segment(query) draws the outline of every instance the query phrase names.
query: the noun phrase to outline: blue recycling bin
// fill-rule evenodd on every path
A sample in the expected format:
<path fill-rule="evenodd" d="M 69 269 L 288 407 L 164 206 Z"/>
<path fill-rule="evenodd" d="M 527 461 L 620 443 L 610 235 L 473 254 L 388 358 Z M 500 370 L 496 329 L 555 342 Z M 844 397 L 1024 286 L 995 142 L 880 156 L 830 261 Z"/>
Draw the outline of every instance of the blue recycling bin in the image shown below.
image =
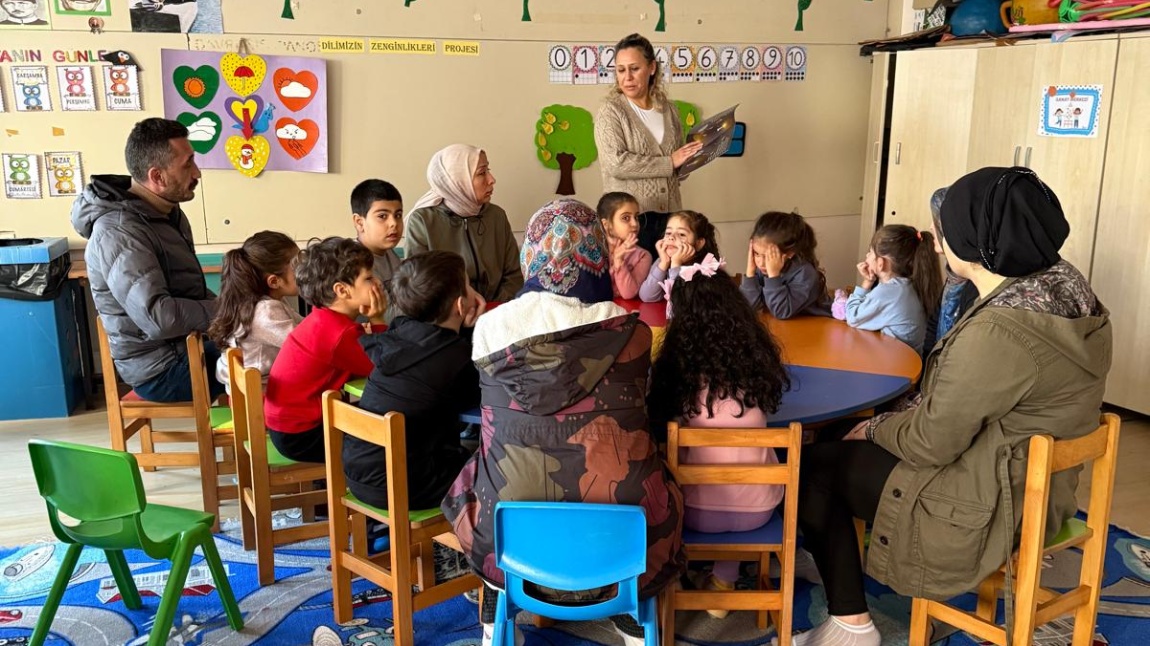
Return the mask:
<path fill-rule="evenodd" d="M 0 420 L 51 418 L 68 416 L 82 398 L 84 391 L 79 340 L 78 299 L 85 297 L 75 281 L 63 280 L 68 270 L 68 242 L 62 237 L 0 240 L 0 344 L 5 348 L 0 365 Z M 34 276 L 46 277 L 52 276 L 38 287 Z"/>

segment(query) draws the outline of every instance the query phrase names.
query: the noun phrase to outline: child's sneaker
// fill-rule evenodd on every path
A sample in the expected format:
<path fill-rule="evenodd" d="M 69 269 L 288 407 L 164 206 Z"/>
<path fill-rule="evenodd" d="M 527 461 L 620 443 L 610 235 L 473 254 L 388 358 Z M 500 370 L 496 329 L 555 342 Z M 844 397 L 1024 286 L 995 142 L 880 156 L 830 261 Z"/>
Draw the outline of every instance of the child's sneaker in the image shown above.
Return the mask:
<path fill-rule="evenodd" d="M 723 581 L 712 574 L 707 576 L 703 588 L 704 590 L 715 591 L 731 591 L 735 588 L 734 584 Z M 708 609 L 706 612 L 712 617 L 719 619 L 724 619 L 729 615 L 729 610 L 723 609 Z"/>

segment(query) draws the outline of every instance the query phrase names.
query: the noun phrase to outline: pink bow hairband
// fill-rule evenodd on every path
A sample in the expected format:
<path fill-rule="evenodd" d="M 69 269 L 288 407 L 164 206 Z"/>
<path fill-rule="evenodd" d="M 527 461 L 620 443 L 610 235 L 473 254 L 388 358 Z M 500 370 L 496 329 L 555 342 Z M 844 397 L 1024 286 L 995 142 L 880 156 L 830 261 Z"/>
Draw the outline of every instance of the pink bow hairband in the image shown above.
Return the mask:
<path fill-rule="evenodd" d="M 677 278 L 689 283 L 698 273 L 708 278 L 714 276 L 717 271 L 724 268 L 726 264 L 725 259 L 716 259 L 712 253 L 708 253 L 701 262 L 679 268 Z M 667 316 L 671 317 L 671 293 L 676 277 L 672 277 L 664 280 L 660 283 L 667 301 Z"/>

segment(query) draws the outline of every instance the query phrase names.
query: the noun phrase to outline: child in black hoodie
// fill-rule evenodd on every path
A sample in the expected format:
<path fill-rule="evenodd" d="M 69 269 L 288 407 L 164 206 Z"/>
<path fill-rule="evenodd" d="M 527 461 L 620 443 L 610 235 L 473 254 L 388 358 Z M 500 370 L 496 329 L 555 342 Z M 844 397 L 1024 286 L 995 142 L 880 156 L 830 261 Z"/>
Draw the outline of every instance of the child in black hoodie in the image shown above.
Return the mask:
<path fill-rule="evenodd" d="M 375 368 L 368 378 L 359 407 L 381 415 L 393 411 L 405 414 L 409 504 L 412 511 L 438 507 L 447 490 L 470 455 L 461 445 L 459 414 L 479 406 L 480 396 L 477 371 L 471 359 L 471 328 L 487 304 L 468 284 L 463 258 L 451 251 L 429 251 L 412 256 L 401 264 L 390 282 L 389 297 L 398 314 L 385 334 L 365 335 L 361 341 Z M 343 448 L 343 464 L 351 492 L 363 502 L 384 509 L 388 504 L 387 479 L 383 447 L 347 436 Z"/>

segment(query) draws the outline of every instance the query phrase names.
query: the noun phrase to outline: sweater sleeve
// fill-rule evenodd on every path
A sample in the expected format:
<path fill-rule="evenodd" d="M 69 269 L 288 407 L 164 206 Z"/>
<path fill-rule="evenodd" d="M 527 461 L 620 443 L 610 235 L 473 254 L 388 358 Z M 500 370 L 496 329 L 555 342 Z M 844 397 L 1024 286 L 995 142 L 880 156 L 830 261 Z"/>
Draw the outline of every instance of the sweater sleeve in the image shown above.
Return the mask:
<path fill-rule="evenodd" d="M 764 306 L 762 283 L 762 278 L 757 272 L 753 275 L 744 277 L 740 286 L 740 291 L 755 311 L 761 310 Z"/>
<path fill-rule="evenodd" d="M 264 345 L 282 348 L 289 334 L 301 321 L 301 317 L 290 309 L 282 300 L 266 298 L 257 303 L 253 316 L 249 338 L 254 340 Z"/>
<path fill-rule="evenodd" d="M 857 286 L 846 302 L 847 316 L 846 321 L 852 327 L 864 330 L 875 331 L 880 331 L 884 328 L 895 323 L 893 309 L 897 292 L 892 286 L 880 283 L 870 290 Z"/>
<path fill-rule="evenodd" d="M 163 340 L 181 337 L 195 331 L 207 331 L 216 310 L 216 300 L 197 300 L 172 296 L 159 260 L 152 248 L 142 240 L 121 229 L 107 229 L 105 235 L 95 236 L 89 241 L 89 247 L 94 247 L 101 256 L 100 266 L 105 267 L 105 280 L 109 290 L 131 320 L 149 340 Z"/>
<path fill-rule="evenodd" d="M 670 156 L 652 156 L 634 152 L 628 149 L 622 120 L 626 118 L 617 107 L 608 102 L 604 104 L 595 120 L 594 136 L 600 163 L 607 174 L 622 179 L 668 178 L 674 175 L 675 170 Z"/>
<path fill-rule="evenodd" d="M 972 321 L 950 342 L 950 346 L 935 365 L 929 392 L 924 391 L 920 405 L 914 409 L 889 416 L 874 428 L 874 442 L 914 467 L 944 466 L 953 463 L 966 451 L 984 428 L 997 422 L 1014 409 L 1023 394 L 1028 392 L 1038 377 L 1038 367 L 1025 344 L 1013 332 L 1001 325 L 990 321 Z M 1015 366 L 1019 368 L 1004 371 L 1001 366 Z"/>
<path fill-rule="evenodd" d="M 818 299 L 818 270 L 804 262 L 795 272 L 774 277 L 761 277 L 763 301 L 767 310 L 778 319 L 789 319 L 800 314 Z"/>
<path fill-rule="evenodd" d="M 360 342 L 359 338 L 362 334 L 362 328 L 358 325 L 351 326 L 342 334 L 333 351 L 332 363 L 336 368 L 349 372 L 356 377 L 368 377 L 375 366 Z"/>
<path fill-rule="evenodd" d="M 660 283 L 669 277 L 673 278 L 678 275 L 678 268 L 672 268 L 666 272 L 660 268 L 657 263 L 652 263 L 648 275 L 639 289 L 639 298 L 645 302 L 657 302 L 665 300 L 665 295 L 662 287 Z"/>
<path fill-rule="evenodd" d="M 633 299 L 637 297 L 640 287 L 648 276 L 653 262 L 650 254 L 645 249 L 637 248 L 624 256 L 621 263 L 611 268 L 611 275 L 617 296 L 624 299 Z"/>

